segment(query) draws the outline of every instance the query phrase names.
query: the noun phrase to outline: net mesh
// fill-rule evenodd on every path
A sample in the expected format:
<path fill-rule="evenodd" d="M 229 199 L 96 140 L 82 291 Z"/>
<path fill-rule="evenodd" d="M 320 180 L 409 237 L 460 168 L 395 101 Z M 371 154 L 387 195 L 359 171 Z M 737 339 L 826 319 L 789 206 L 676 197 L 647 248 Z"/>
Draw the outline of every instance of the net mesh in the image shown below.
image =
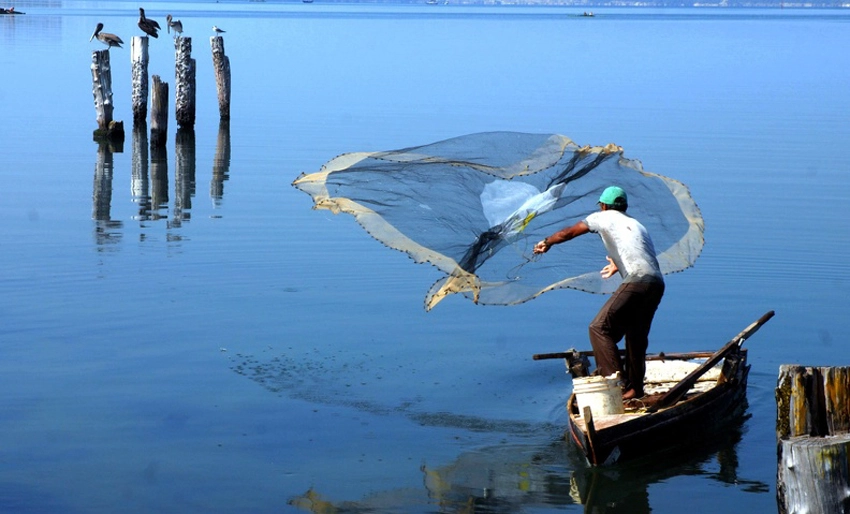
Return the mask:
<path fill-rule="evenodd" d="M 562 135 L 491 132 L 462 136 L 427 145 L 391 151 L 343 154 L 326 163 L 319 172 L 299 176 L 292 184 L 312 197 L 316 208 L 352 214 L 368 233 L 389 247 L 408 253 L 417 262 L 429 262 L 447 275 L 431 286 L 424 303 L 427 310 L 450 294 L 462 294 L 480 304 L 510 305 L 524 302 L 552 289 L 569 288 L 596 293 L 610 293 L 621 283 L 618 275 L 604 281 L 599 274 L 607 253 L 599 237 L 586 236 L 552 248 L 543 260 L 532 254 L 534 243 L 598 210 L 597 201 L 602 191 L 611 184 L 626 189 L 629 199 L 628 214 L 645 225 L 653 239 L 663 273 L 677 272 L 692 266 L 703 248 L 703 219 L 686 186 L 676 180 L 644 171 L 639 161 L 625 158 L 617 145 L 580 147 Z"/>

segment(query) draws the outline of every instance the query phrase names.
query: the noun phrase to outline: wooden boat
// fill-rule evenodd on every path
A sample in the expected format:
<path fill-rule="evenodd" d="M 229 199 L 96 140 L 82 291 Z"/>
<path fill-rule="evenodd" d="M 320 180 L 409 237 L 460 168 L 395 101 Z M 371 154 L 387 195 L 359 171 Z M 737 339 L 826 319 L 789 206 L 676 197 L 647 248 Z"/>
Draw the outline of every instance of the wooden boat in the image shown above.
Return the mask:
<path fill-rule="evenodd" d="M 659 450 L 697 441 L 700 435 L 720 430 L 742 415 L 746 407 L 746 392 L 747 378 L 750 367 L 747 363 L 747 350 L 742 348 L 742 343 L 775 314 L 771 310 L 716 352 L 648 355 L 644 398 L 626 402 L 623 414 L 605 414 L 594 417 L 589 406 L 580 410 L 576 394 L 572 393 L 567 403 L 569 426 L 566 436 L 576 444 L 591 465 L 604 466 L 645 456 Z M 587 376 L 588 358 L 592 353 L 573 350 L 559 354 L 534 355 L 535 359 L 563 357 L 573 377 Z"/>

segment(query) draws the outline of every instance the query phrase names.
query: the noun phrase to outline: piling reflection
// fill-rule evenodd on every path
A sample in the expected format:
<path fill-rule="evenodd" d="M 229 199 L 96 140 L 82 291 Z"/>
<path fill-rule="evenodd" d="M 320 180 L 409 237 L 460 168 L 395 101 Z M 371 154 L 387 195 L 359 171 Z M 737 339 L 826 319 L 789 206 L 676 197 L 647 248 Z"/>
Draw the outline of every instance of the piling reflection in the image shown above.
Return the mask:
<path fill-rule="evenodd" d="M 174 227 L 182 226 L 182 222 L 190 220 L 190 212 L 192 205 L 192 199 L 195 194 L 196 154 L 195 134 L 193 128 L 181 128 L 177 130 L 176 140 L 175 179 L 175 188 L 174 211 L 170 225 Z"/>
<path fill-rule="evenodd" d="M 653 484 L 668 481 L 678 476 L 700 477 L 727 484 L 734 484 L 746 493 L 769 493 L 769 487 L 766 483 L 746 480 L 738 476 L 737 446 L 743 436 L 743 416 L 726 432 L 692 447 L 654 455 L 644 460 L 606 468 L 591 468 L 584 463 L 583 458 L 573 446 L 562 440 L 543 445 L 505 445 L 481 449 L 462 454 L 452 464 L 434 468 L 422 464 L 425 497 L 412 498 L 411 490 L 399 490 L 374 493 L 360 501 L 334 502 L 312 489 L 290 500 L 289 504 L 311 512 L 367 512 L 391 505 L 395 507 L 425 502 L 435 511 L 446 513 L 466 513 L 479 512 L 506 513 L 538 508 L 562 508 L 569 505 L 581 505 L 585 513 L 604 514 L 624 513 L 641 514 L 652 512 L 649 490 Z"/>
<path fill-rule="evenodd" d="M 213 202 L 214 207 L 219 207 L 224 194 L 224 183 L 229 177 L 229 171 L 231 155 L 230 125 L 228 120 L 220 120 L 215 154 L 213 162 L 212 177 L 210 188 L 210 196 Z"/>
<path fill-rule="evenodd" d="M 156 220 L 167 218 L 167 214 L 163 214 L 161 210 L 167 210 L 169 201 L 168 166 L 167 146 L 150 145 L 150 191 L 151 205 L 150 220 Z"/>
<path fill-rule="evenodd" d="M 104 141 L 98 144 L 98 149 L 93 182 L 93 207 L 92 218 L 96 221 L 95 230 L 95 241 L 100 248 L 119 242 L 121 238 L 122 221 L 111 219 L 111 208 L 114 161 L 113 154 L 123 152 L 123 146 L 120 142 L 112 143 Z"/>
<path fill-rule="evenodd" d="M 147 122 L 143 119 L 133 123 L 130 164 L 130 188 L 131 200 L 137 207 L 131 217 L 145 226 L 144 222 L 166 220 L 169 231 L 167 237 L 170 242 L 185 240 L 182 236 L 171 230 L 180 228 L 190 220 L 197 187 L 196 173 L 197 164 L 196 134 L 193 128 L 178 128 L 175 139 L 173 190 L 169 190 L 169 158 L 167 145 L 153 145 L 149 135 Z M 96 232 L 97 244 L 101 245 L 117 242 L 121 236 L 122 222 L 112 220 L 112 207 L 114 162 L 112 154 L 123 152 L 123 141 L 116 142 L 105 141 L 99 144 L 95 170 L 93 193 L 93 219 L 97 221 Z M 229 179 L 231 152 L 230 128 L 229 121 L 220 121 L 213 164 L 210 193 L 214 209 L 219 206 L 224 195 L 224 182 Z M 146 239 L 146 234 L 142 233 L 139 238 Z"/>
<path fill-rule="evenodd" d="M 131 175 L 131 192 L 133 201 L 138 204 L 138 213 L 135 219 L 142 220 L 148 219 L 151 207 L 151 201 L 149 193 L 148 154 L 148 142 L 145 122 L 134 124 L 132 138 Z"/>

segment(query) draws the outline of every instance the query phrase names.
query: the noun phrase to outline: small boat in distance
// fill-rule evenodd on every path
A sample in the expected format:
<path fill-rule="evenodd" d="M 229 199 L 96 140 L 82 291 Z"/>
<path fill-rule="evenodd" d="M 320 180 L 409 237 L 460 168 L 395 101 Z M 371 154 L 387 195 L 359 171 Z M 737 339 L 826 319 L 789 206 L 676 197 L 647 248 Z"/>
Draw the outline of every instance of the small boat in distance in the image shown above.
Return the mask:
<path fill-rule="evenodd" d="M 7 9 L 3 8 L 0 8 L 0 14 L 9 14 L 9 15 L 26 14 L 23 12 L 15 10 L 15 7 L 11 7 Z"/>
<path fill-rule="evenodd" d="M 650 455 L 657 451 L 673 448 L 682 444 L 699 444 L 699 435 L 714 433 L 738 419 L 746 410 L 746 385 L 750 367 L 747 363 L 747 350 L 741 347 L 744 341 L 772 317 L 775 312 L 769 311 L 716 352 L 647 355 L 646 362 L 645 397 L 635 400 L 629 400 L 619 409 L 609 409 L 610 413 L 594 414 L 593 406 L 579 405 L 589 403 L 586 396 L 583 402 L 575 387 L 567 402 L 569 424 L 565 437 L 573 441 L 592 466 L 605 466 Z M 563 358 L 574 380 L 589 376 L 589 357 L 593 353 L 572 350 L 562 353 L 534 355 L 534 359 Z M 622 402 L 621 396 L 617 396 L 617 402 Z"/>

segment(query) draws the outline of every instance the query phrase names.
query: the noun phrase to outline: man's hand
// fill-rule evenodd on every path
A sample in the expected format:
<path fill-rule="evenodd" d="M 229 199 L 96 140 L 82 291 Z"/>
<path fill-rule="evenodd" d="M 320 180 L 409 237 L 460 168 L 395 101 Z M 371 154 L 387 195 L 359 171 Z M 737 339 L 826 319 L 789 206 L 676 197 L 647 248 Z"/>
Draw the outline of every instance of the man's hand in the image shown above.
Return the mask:
<path fill-rule="evenodd" d="M 546 253 L 550 247 L 552 245 L 549 245 L 545 239 L 540 241 L 534 246 L 533 251 L 534 254 L 539 254 Z"/>
<path fill-rule="evenodd" d="M 617 266 L 614 262 L 610 257 L 611 256 L 606 256 L 606 260 L 610 263 L 604 267 L 600 272 L 603 279 L 607 279 L 611 277 L 619 271 Z"/>

